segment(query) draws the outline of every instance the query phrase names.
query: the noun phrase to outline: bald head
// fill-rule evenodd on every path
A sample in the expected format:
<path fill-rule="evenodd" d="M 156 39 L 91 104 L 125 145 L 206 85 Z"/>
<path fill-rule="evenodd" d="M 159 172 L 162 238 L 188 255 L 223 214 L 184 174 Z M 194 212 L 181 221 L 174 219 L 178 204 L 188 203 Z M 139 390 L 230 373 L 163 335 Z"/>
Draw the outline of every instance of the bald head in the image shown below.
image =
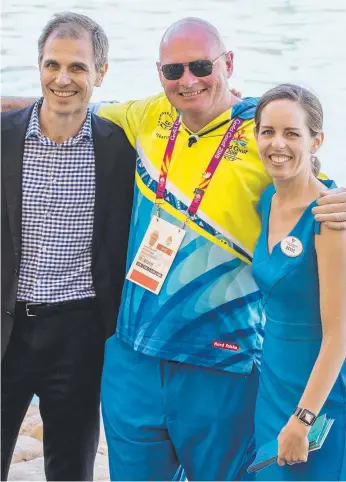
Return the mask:
<path fill-rule="evenodd" d="M 218 30 L 213 25 L 207 21 L 196 17 L 186 17 L 174 23 L 167 29 L 162 38 L 160 45 L 160 60 L 164 50 L 170 42 L 181 37 L 186 38 L 198 38 L 207 44 L 212 44 L 215 49 L 215 54 L 217 55 L 226 51 L 225 45 Z"/>
<path fill-rule="evenodd" d="M 231 76 L 233 71 L 233 52 L 227 52 L 223 41 L 217 29 L 211 23 L 199 18 L 189 17 L 180 20 L 171 25 L 164 34 L 160 46 L 160 60 L 156 63 L 160 79 L 166 95 L 171 104 L 181 112 L 185 125 L 194 132 L 198 132 L 202 128 L 232 105 L 232 95 L 229 89 L 228 80 Z M 179 70 L 176 78 L 171 78 L 169 72 Z"/>

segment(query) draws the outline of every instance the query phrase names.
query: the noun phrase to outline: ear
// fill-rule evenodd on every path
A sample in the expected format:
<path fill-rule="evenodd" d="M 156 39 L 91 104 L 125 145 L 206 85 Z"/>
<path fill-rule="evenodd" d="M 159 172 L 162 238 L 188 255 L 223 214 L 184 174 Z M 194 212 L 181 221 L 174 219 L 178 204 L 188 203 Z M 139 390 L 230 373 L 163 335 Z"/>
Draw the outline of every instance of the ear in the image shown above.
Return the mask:
<path fill-rule="evenodd" d="M 313 140 L 311 151 L 312 154 L 315 154 L 319 149 L 323 143 L 324 139 L 324 132 L 320 131 L 317 135 Z"/>
<path fill-rule="evenodd" d="M 258 137 L 258 132 L 256 128 L 256 125 L 253 129 L 253 132 L 255 140 L 257 141 Z"/>
<path fill-rule="evenodd" d="M 40 59 L 40 56 L 38 56 L 38 66 L 40 75 L 42 73 L 43 63 L 43 55 Z"/>
<path fill-rule="evenodd" d="M 163 80 L 163 76 L 161 68 L 162 66 L 161 67 L 161 62 L 157 61 L 156 64 L 157 69 L 159 76 L 160 82 L 162 87 L 164 87 Z"/>
<path fill-rule="evenodd" d="M 103 65 L 102 65 L 97 73 L 96 82 L 95 80 L 95 85 L 96 87 L 100 87 L 102 83 L 103 79 L 105 75 L 108 70 L 108 63 L 107 63 Z"/>
<path fill-rule="evenodd" d="M 231 77 L 233 73 L 234 61 L 234 55 L 232 51 L 230 51 L 225 53 L 226 65 L 227 71 L 227 75 L 229 79 Z"/>

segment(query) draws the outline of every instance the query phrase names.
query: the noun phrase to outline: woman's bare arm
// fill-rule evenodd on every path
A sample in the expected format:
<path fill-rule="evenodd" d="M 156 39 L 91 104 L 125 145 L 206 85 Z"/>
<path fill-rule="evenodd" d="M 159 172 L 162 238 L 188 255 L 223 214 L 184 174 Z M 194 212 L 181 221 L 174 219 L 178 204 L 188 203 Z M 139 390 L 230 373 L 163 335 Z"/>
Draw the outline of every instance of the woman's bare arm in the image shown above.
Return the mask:
<path fill-rule="evenodd" d="M 336 380 L 346 356 L 346 231 L 331 231 L 321 224 L 321 234 L 315 236 L 315 242 L 317 255 L 320 293 L 320 306 L 323 335 L 320 351 L 305 390 L 300 401 L 300 407 L 308 409 L 315 413 L 319 412 L 326 400 Z"/>

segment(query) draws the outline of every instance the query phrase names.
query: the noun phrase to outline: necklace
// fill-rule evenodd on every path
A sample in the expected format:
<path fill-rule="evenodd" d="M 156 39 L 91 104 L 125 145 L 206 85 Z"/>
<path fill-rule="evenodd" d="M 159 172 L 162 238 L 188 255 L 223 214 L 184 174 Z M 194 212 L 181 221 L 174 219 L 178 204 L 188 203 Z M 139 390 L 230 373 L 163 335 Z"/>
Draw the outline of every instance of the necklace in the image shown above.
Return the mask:
<path fill-rule="evenodd" d="M 191 132 L 186 128 L 184 126 L 184 130 L 189 134 L 188 145 L 188 147 L 192 147 L 193 144 L 197 142 L 199 138 L 208 134 L 216 130 L 222 126 L 230 122 L 231 120 L 232 119 L 228 119 L 208 130 L 203 132 L 198 135 Z"/>

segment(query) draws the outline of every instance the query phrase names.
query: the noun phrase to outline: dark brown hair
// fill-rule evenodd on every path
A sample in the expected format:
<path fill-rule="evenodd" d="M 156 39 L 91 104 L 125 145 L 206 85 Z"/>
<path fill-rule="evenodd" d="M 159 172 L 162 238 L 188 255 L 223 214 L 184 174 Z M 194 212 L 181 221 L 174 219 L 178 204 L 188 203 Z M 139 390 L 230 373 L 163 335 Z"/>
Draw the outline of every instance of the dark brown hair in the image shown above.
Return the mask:
<path fill-rule="evenodd" d="M 267 91 L 260 99 L 257 105 L 254 119 L 256 132 L 258 133 L 260 125 L 262 111 L 271 101 L 286 99 L 296 102 L 305 110 L 307 117 L 307 125 L 309 129 L 311 137 L 316 137 L 323 127 L 323 111 L 321 103 L 315 95 L 304 87 L 292 84 L 281 84 Z M 321 166 L 320 162 L 316 156 L 312 155 L 311 159 L 313 174 L 318 175 Z"/>
<path fill-rule="evenodd" d="M 108 39 L 102 27 L 90 18 L 84 15 L 72 12 L 62 12 L 54 15 L 44 28 L 38 41 L 39 64 L 41 63 L 43 55 L 44 46 L 48 38 L 51 34 L 56 33 L 59 38 L 71 38 L 78 39 L 82 37 L 86 32 L 89 33 L 93 48 L 96 70 L 99 70 L 103 65 L 107 63 L 109 46 Z"/>

